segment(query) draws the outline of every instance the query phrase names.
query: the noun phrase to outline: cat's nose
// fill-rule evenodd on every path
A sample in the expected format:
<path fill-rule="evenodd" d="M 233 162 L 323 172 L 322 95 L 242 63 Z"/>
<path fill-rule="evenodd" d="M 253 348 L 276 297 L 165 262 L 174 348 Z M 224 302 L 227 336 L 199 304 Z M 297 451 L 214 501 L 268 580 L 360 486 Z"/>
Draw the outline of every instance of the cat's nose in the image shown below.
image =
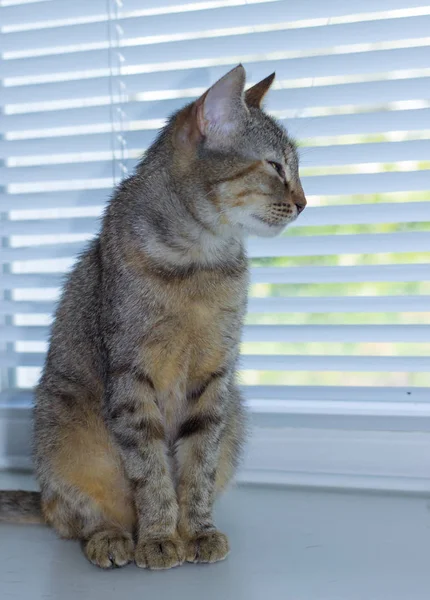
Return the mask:
<path fill-rule="evenodd" d="M 297 208 L 298 214 L 300 214 L 304 209 L 306 205 L 307 204 L 301 204 L 295 203 L 295 204 Z"/>
<path fill-rule="evenodd" d="M 306 206 L 307 202 L 305 197 L 304 194 L 293 194 L 292 199 L 297 209 L 299 215 L 302 212 Z"/>

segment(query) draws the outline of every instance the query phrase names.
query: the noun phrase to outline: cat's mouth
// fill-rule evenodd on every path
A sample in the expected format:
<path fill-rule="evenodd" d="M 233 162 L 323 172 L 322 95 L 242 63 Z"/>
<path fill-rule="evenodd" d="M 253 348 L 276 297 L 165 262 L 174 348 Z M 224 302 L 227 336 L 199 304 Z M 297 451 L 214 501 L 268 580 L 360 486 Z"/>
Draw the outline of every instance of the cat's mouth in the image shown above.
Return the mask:
<path fill-rule="evenodd" d="M 253 214 L 252 216 L 259 221 L 270 227 L 279 227 L 277 228 L 284 226 L 293 221 L 294 221 L 297 216 L 290 216 L 286 218 L 281 219 L 271 220 L 268 218 L 263 217 L 259 215 Z"/>

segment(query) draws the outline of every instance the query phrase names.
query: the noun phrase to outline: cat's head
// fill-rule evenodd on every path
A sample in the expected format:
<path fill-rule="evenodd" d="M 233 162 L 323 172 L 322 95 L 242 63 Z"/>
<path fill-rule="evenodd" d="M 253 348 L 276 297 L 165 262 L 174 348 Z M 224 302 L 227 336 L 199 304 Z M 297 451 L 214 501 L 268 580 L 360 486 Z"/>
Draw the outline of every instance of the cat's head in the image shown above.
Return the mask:
<path fill-rule="evenodd" d="M 175 116 L 174 125 L 174 142 L 177 166 L 191 179 L 204 187 L 206 200 L 219 216 L 220 222 L 242 229 L 249 233 L 265 236 L 272 236 L 278 234 L 299 215 L 306 205 L 306 200 L 299 177 L 297 149 L 284 128 L 262 110 L 261 104 L 274 79 L 274 73 L 245 92 L 245 69 L 239 65 L 219 80 L 197 100 Z"/>

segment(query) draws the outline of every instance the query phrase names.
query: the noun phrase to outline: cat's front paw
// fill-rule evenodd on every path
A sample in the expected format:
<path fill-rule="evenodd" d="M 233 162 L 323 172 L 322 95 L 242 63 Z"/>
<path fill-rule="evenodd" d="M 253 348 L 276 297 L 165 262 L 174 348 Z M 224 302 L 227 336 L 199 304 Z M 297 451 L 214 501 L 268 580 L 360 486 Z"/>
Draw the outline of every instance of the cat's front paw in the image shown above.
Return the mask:
<path fill-rule="evenodd" d="M 205 532 L 197 535 L 186 543 L 186 561 L 196 563 L 213 563 L 225 559 L 228 554 L 230 549 L 228 539 L 226 535 L 216 530 L 208 532 Z"/>
<path fill-rule="evenodd" d="M 138 543 L 135 552 L 135 562 L 138 567 L 151 569 L 155 570 L 166 569 L 181 565 L 185 559 L 185 553 L 183 543 L 177 539 L 166 538 L 168 539 L 144 540 Z"/>

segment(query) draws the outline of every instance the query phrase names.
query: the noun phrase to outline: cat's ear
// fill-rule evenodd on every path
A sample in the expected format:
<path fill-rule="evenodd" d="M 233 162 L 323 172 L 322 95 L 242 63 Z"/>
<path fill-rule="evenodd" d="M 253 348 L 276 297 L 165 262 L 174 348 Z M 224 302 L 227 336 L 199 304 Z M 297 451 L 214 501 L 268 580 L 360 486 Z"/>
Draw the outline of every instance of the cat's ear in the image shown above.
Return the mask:
<path fill-rule="evenodd" d="M 266 94 L 270 88 L 274 80 L 275 76 L 275 72 L 270 75 L 264 79 L 247 90 L 245 94 L 245 98 L 246 104 L 250 107 L 260 108 L 263 100 Z"/>
<path fill-rule="evenodd" d="M 197 125 L 201 135 L 210 140 L 221 142 L 226 141 L 240 128 L 248 114 L 248 110 L 244 101 L 244 90 L 246 73 L 242 65 L 238 65 L 220 79 L 210 88 L 196 102 L 196 115 Z"/>

